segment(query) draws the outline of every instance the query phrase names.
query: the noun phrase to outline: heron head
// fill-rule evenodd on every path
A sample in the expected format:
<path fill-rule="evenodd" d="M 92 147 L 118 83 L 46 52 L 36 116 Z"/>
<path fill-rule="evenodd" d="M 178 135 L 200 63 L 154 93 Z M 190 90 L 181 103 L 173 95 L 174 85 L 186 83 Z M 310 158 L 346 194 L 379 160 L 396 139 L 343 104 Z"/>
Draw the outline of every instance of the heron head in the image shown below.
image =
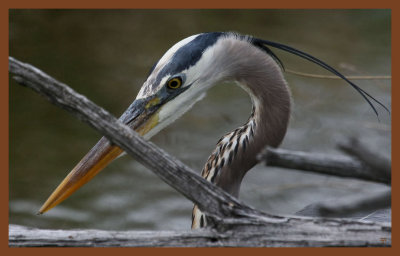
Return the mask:
<path fill-rule="evenodd" d="M 212 47 L 224 33 L 214 32 L 191 36 L 177 43 L 167 51 L 153 67 L 134 101 L 122 115 L 119 120 L 146 138 L 149 138 L 174 121 L 187 111 L 200 99 L 205 95 L 205 91 L 220 78 L 210 65 L 210 58 L 213 54 Z M 44 213 L 64 200 L 91 179 L 113 160 L 124 152 L 103 137 L 75 167 L 51 195 L 39 211 L 39 213 Z"/>
<path fill-rule="evenodd" d="M 187 111 L 199 100 L 204 96 L 207 89 L 218 81 L 221 77 L 213 67 L 210 59 L 215 55 L 214 46 L 218 40 L 224 33 L 217 32 L 194 35 L 184 39 L 171 47 L 153 67 L 138 94 L 136 99 L 120 118 L 120 120 L 138 132 L 147 139 L 151 137 L 169 124 L 174 121 Z"/>

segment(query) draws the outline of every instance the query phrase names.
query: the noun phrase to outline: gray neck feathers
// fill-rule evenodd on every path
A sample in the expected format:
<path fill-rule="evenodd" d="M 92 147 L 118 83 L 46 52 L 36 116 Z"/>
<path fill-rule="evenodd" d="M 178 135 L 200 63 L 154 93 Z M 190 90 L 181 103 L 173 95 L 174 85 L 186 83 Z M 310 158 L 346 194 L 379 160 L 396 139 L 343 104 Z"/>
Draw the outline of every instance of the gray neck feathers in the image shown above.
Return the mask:
<path fill-rule="evenodd" d="M 259 49 L 253 46 L 248 42 L 229 38 L 222 42 L 221 50 L 218 49 L 219 54 L 215 57 L 214 64 L 217 67 L 223 67 L 223 71 L 216 68 L 216 72 L 220 72 L 225 75 L 220 80 L 235 80 L 250 95 L 253 105 L 253 111 L 248 121 L 242 126 L 224 136 L 218 143 L 216 148 L 209 158 L 203 170 L 203 176 L 233 195 L 238 197 L 241 181 L 247 171 L 257 163 L 256 156 L 265 146 L 277 147 L 282 141 L 287 129 L 290 113 L 291 98 L 289 90 L 279 67 L 273 59 Z"/>
<path fill-rule="evenodd" d="M 291 100 L 289 90 L 279 67 L 273 59 L 264 52 L 253 46 L 249 42 L 228 38 L 218 42 L 216 47 L 221 47 L 215 50 L 215 54 L 209 70 L 214 70 L 215 74 L 209 77 L 217 77 L 217 72 L 220 76 L 220 80 L 235 80 L 250 95 L 253 105 L 252 113 L 248 121 L 242 126 L 227 134 L 220 139 L 215 149 L 208 159 L 202 172 L 202 176 L 234 196 L 238 197 L 241 183 L 244 176 L 257 162 L 257 154 L 266 146 L 277 147 L 282 141 L 287 129 L 290 113 Z M 192 215 L 192 228 L 206 227 L 206 217 L 195 205 Z"/>

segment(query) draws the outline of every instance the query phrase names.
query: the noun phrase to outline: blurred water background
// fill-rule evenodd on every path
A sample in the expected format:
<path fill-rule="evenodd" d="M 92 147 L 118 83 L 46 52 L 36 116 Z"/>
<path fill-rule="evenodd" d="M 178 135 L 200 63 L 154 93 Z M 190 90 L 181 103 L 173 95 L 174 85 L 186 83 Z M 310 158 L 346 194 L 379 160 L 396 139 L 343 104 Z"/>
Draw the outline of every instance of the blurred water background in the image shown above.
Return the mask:
<path fill-rule="evenodd" d="M 337 68 L 346 75 L 391 75 L 391 15 L 390 10 L 9 10 L 9 54 L 22 61 L 30 63 L 73 88 L 118 117 L 136 96 L 152 65 L 176 42 L 193 34 L 210 31 L 233 31 L 287 44 L 312 54 Z M 130 230 L 189 229 L 192 203 L 160 180 L 150 171 L 130 157 L 123 157 L 114 162 L 89 183 L 60 205 L 44 215 L 37 217 L 36 212 L 52 191 L 81 158 L 100 138 L 99 134 L 64 111 L 54 106 L 30 90 L 20 86 L 10 79 L 9 92 L 10 120 L 9 222 L 41 228 L 89 228 L 115 230 Z M 336 149 L 336 144 L 351 136 L 357 136 L 379 154 L 391 156 L 391 117 L 380 108 L 380 123 L 368 105 L 357 92 L 341 80 L 307 78 L 285 73 L 293 95 L 294 109 L 287 134 L 281 148 L 331 154 L 343 154 Z M 220 136 L 246 122 L 251 110 L 250 98 L 234 84 L 223 84 L 210 89 L 208 96 L 180 119 L 153 138 L 153 142 L 199 172 Z M 280 214 L 292 214 L 308 204 L 358 194 L 372 193 L 384 189 L 383 185 L 277 168 L 267 168 L 260 164 L 248 173 L 242 186 L 240 197 L 244 202 L 263 210 Z M 391 108 L 391 80 L 363 80 L 355 83 Z M 329 74 L 317 66 L 283 52 L 275 50 L 287 69 L 319 74 Z"/>

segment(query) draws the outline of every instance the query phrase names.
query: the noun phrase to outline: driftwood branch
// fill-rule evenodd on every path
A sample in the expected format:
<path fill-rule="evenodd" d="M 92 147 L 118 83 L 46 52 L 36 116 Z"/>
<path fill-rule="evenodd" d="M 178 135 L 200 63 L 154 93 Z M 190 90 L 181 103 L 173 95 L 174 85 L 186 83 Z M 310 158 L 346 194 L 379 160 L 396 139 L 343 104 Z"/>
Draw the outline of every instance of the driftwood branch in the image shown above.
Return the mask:
<path fill-rule="evenodd" d="M 370 164 L 365 163 L 359 159 L 355 159 L 347 156 L 335 156 L 323 154 L 302 152 L 300 151 L 292 151 L 283 149 L 279 149 L 267 147 L 264 152 L 260 154 L 259 159 L 265 162 L 266 165 L 312 172 L 343 177 L 353 178 L 382 183 L 389 185 L 391 184 L 390 163 L 385 162 L 383 168 L 386 170 L 377 169 Z M 374 157 L 369 157 L 369 159 L 374 159 Z"/>
<path fill-rule="evenodd" d="M 286 221 L 286 229 L 273 224 L 259 228 L 248 230 L 248 226 L 225 232 L 218 232 L 208 229 L 180 231 L 113 231 L 91 230 L 56 230 L 36 229 L 15 225 L 9 225 L 9 245 L 13 247 L 61 246 L 80 247 L 84 246 L 105 247 L 136 247 L 151 246 L 174 247 L 253 247 L 257 246 L 280 247 L 300 247 L 309 246 L 313 247 L 332 246 L 391 246 L 390 228 L 385 232 L 372 223 L 364 224 L 352 221 L 341 221 L 340 220 L 315 220 L 314 225 L 310 223 L 304 223 L 300 220 Z"/>
<path fill-rule="evenodd" d="M 351 197 L 347 197 L 341 200 L 338 200 L 334 202 L 328 202 L 320 203 L 318 209 L 320 216 L 331 217 L 343 216 L 345 214 L 349 214 L 358 212 L 363 211 L 371 211 L 386 208 L 391 206 L 391 191 L 390 189 L 384 192 L 378 193 L 374 195 L 367 198 L 359 195 Z"/>
<path fill-rule="evenodd" d="M 22 63 L 10 57 L 9 62 L 9 70 L 17 82 L 33 89 L 61 108 L 66 109 L 81 120 L 87 123 L 104 135 L 111 141 L 158 175 L 163 180 L 196 204 L 210 217 L 212 226 L 206 230 L 178 232 L 171 231 L 155 232 L 128 232 L 87 230 L 83 231 L 63 231 L 31 229 L 10 225 L 9 242 L 11 246 L 164 246 L 391 246 L 391 227 L 389 223 L 368 223 L 338 219 L 327 219 L 277 216 L 261 212 L 242 203 L 238 200 L 194 173 L 185 165 L 151 143 L 144 140 L 128 127 L 124 125 L 113 116 L 70 88 L 29 64 Z M 380 240 L 385 238 L 385 244 Z"/>
<path fill-rule="evenodd" d="M 344 217 L 367 220 L 371 219 L 378 220 L 378 218 L 374 216 L 375 212 L 387 208 L 386 215 L 379 215 L 379 222 L 391 222 L 391 189 L 387 189 L 386 191 L 380 192 L 373 195 L 368 195 L 368 196 L 357 194 L 322 202 L 315 203 L 307 206 L 295 214 L 302 216 L 325 217 Z"/>
<path fill-rule="evenodd" d="M 343 151 L 353 157 L 343 156 L 336 156 L 321 154 L 276 149 L 267 147 L 259 156 L 260 160 L 265 161 L 266 165 L 282 167 L 342 177 L 354 178 L 364 180 L 382 183 L 389 185 L 391 184 L 391 164 L 390 160 L 371 152 L 369 149 L 355 138 L 351 138 L 346 142 L 341 143 L 337 146 Z M 339 217 L 359 215 L 364 214 L 364 216 L 382 209 L 390 209 L 391 205 L 391 189 L 374 195 L 355 195 L 329 201 L 315 203 L 307 206 L 296 213 L 296 215 L 318 217 Z M 375 217 L 370 219 L 390 222 L 390 213 L 386 211 L 386 216 L 382 213 L 380 217 Z"/>
<path fill-rule="evenodd" d="M 357 159 L 367 167 L 365 171 L 370 173 L 370 176 L 375 177 L 382 177 L 382 179 L 387 181 L 387 185 L 391 183 L 391 161 L 390 159 L 369 150 L 367 146 L 363 145 L 357 138 L 351 138 L 347 141 L 339 144 L 338 146 L 341 150 Z"/>
<path fill-rule="evenodd" d="M 391 161 L 371 151 L 356 138 L 350 138 L 349 140 L 338 145 L 339 148 L 353 157 L 328 155 L 285 150 L 281 149 L 267 148 L 260 154 L 259 159 L 266 162 L 267 165 L 289 168 L 342 177 L 349 177 L 358 179 L 383 183 L 387 185 L 391 184 Z M 385 191 L 372 196 L 370 195 L 355 195 L 325 202 L 314 203 L 297 212 L 296 215 L 319 217 L 337 217 L 350 216 L 353 214 L 370 212 L 391 207 L 391 188 Z M 380 218 L 385 220 L 390 219 L 390 215 Z"/>

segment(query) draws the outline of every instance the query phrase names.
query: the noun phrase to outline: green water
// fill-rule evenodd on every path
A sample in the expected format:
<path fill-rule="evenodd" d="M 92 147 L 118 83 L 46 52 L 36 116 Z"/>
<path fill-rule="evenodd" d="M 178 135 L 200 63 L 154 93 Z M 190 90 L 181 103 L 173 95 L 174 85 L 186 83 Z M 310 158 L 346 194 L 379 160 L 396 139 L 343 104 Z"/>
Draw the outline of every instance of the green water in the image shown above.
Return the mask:
<path fill-rule="evenodd" d="M 310 53 L 332 65 L 347 75 L 391 75 L 391 42 L 390 11 L 384 10 L 181 10 L 155 10 L 10 10 L 10 55 L 22 61 L 30 63 L 83 94 L 118 117 L 136 96 L 152 65 L 176 42 L 193 34 L 209 31 L 233 31 L 287 44 Z M 90 228 L 123 230 L 132 229 L 188 229 L 190 224 L 191 203 L 130 157 L 124 157 L 115 162 L 67 200 L 43 216 L 36 216 L 37 211 L 56 186 L 100 137 L 96 132 L 64 111 L 52 105 L 32 91 L 18 85 L 10 78 L 10 157 L 9 186 L 10 194 L 9 211 L 10 223 L 46 228 Z M 316 152 L 340 154 L 336 147 L 337 142 L 345 140 L 349 136 L 357 136 L 380 154 L 390 155 L 391 139 L 391 118 L 380 108 L 380 123 L 364 100 L 343 81 L 306 78 L 290 74 L 285 74 L 293 94 L 294 110 L 283 148 Z M 252 108 L 249 98 L 241 89 L 231 84 L 223 84 L 210 89 L 207 97 L 181 118 L 151 140 L 159 146 L 199 172 L 220 137 L 246 121 Z M 259 164 L 245 177 L 240 196 L 242 200 L 260 209 L 281 214 L 291 214 L 311 203 L 358 193 L 369 193 L 382 189 L 381 185 L 275 168 L 266 168 Z M 391 106 L 391 80 L 363 80 L 355 82 L 389 107 Z M 288 54 L 275 50 L 287 69 L 313 73 L 328 74 L 320 68 Z"/>

